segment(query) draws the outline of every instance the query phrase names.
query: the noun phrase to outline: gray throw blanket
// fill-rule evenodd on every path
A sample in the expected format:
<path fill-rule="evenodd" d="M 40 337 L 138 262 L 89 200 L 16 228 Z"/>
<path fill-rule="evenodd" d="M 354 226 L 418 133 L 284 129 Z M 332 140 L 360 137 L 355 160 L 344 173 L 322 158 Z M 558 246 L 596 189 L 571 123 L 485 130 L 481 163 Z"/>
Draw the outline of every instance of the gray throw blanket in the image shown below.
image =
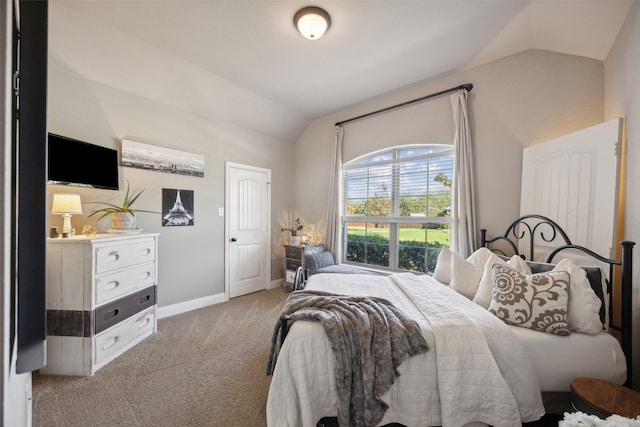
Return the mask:
<path fill-rule="evenodd" d="M 383 419 L 388 406 L 381 398 L 389 389 L 399 375 L 398 366 L 411 356 L 426 352 L 428 347 L 418 324 L 386 300 L 380 298 L 347 296 L 318 291 L 301 291 L 291 292 L 282 310 L 281 318 L 288 318 L 286 330 L 282 330 L 280 321 L 275 328 L 266 371 L 267 375 L 272 375 L 283 339 L 282 335 L 295 320 L 318 320 L 324 328 L 334 353 L 336 386 L 338 399 L 338 421 L 340 426 L 375 426 Z"/>

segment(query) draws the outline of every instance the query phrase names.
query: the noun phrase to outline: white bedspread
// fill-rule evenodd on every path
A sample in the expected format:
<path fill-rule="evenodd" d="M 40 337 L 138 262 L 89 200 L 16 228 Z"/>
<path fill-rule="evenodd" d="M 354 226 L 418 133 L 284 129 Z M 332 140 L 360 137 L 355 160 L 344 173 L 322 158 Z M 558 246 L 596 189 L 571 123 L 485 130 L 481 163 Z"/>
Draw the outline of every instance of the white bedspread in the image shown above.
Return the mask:
<path fill-rule="evenodd" d="M 568 336 L 558 336 L 515 326 L 509 326 L 523 346 L 531 360 L 542 391 L 563 392 L 569 392 L 572 380 L 579 377 L 593 377 L 621 385 L 626 381 L 627 368 L 625 356 L 619 343 L 614 336 L 606 332 L 593 335 L 574 333 Z"/>
<path fill-rule="evenodd" d="M 349 295 L 365 295 L 385 298 L 419 322 L 430 348 L 428 352 L 412 357 L 400 366 L 400 376 L 392 388 L 385 394 L 384 399 L 390 406 L 380 425 L 395 422 L 410 426 L 461 426 L 474 420 L 497 426 L 511 426 L 538 419 L 544 414 L 540 391 L 531 363 L 511 330 L 502 322 L 476 304 L 427 276 L 416 276 L 408 273 L 389 276 L 372 276 L 321 274 L 311 276 L 305 288 Z M 269 426 L 315 426 L 321 418 L 336 415 L 336 401 L 333 359 L 329 342 L 321 326 L 313 322 L 294 322 L 281 349 L 271 383 L 267 405 L 267 422 Z"/>

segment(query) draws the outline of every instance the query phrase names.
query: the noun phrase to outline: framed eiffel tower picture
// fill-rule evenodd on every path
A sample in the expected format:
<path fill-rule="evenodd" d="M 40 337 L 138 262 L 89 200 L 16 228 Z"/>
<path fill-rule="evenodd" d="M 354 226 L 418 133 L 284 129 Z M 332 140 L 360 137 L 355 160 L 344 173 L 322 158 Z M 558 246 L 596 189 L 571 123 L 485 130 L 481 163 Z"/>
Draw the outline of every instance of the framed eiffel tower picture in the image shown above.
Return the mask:
<path fill-rule="evenodd" d="M 162 188 L 162 226 L 194 226 L 194 190 L 168 189 Z"/>

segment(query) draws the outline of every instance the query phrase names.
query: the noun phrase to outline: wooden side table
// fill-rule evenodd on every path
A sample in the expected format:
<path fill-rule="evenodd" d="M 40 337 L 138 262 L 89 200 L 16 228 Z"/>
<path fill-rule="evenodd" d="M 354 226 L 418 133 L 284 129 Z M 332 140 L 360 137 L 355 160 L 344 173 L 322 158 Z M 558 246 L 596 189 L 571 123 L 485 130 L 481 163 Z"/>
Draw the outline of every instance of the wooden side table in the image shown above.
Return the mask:
<path fill-rule="evenodd" d="M 284 260 L 285 278 L 283 285 L 286 292 L 294 290 L 296 278 L 296 272 L 298 267 L 302 267 L 304 271 L 304 247 L 300 246 L 285 245 L 285 256 Z"/>
<path fill-rule="evenodd" d="M 635 419 L 640 413 L 640 392 L 631 389 L 626 387 L 595 378 L 580 377 L 573 380 L 571 384 L 572 400 L 576 410 L 589 414 L 597 416 L 604 419 L 614 414 L 629 418 Z"/>

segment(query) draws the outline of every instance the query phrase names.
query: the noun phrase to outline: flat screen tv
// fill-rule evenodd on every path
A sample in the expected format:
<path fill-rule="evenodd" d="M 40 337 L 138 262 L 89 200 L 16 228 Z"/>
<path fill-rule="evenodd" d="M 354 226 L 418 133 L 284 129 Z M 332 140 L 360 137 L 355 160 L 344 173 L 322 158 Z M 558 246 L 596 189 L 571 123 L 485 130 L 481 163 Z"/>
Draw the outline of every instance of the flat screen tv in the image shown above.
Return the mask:
<path fill-rule="evenodd" d="M 119 190 L 118 171 L 118 157 L 117 150 L 108 148 L 58 135 L 48 133 L 48 183 L 75 186 Z"/>

